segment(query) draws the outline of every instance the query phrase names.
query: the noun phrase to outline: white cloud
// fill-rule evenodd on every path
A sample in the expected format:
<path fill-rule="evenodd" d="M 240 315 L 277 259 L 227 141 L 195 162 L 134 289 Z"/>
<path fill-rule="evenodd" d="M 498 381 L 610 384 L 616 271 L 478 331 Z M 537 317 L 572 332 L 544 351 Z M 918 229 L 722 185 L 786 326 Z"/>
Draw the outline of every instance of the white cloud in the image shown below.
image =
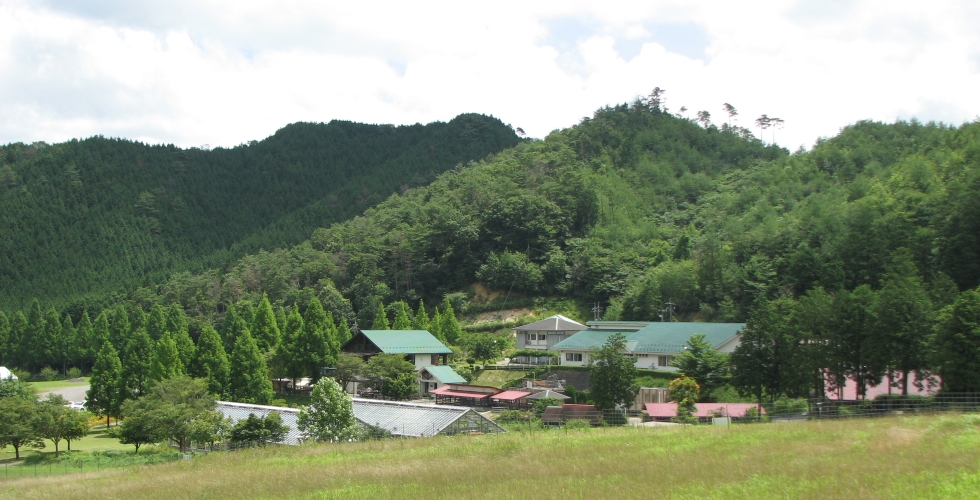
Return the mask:
<path fill-rule="evenodd" d="M 690 3 L 686 2 L 541 2 L 474 6 L 464 3 L 365 3 L 174 1 L 85 3 L 51 0 L 43 4 L 10 0 L 0 5 L 0 98 L 3 108 L 0 142 L 45 140 L 51 142 L 99 134 L 183 145 L 231 145 L 265 137 L 289 122 L 339 119 L 396 124 L 447 120 L 462 112 L 490 113 L 538 138 L 572 124 L 601 106 L 626 102 L 656 86 L 666 87 L 669 107 L 711 111 L 717 123 L 723 121 L 722 102 L 735 104 L 746 127 L 761 113 L 785 119 L 785 129 L 776 132 L 777 141 L 793 150 L 859 119 L 890 120 L 914 117 L 958 123 L 975 118 L 980 111 L 980 36 L 975 29 L 980 10 L 968 3 L 779 1 Z"/>

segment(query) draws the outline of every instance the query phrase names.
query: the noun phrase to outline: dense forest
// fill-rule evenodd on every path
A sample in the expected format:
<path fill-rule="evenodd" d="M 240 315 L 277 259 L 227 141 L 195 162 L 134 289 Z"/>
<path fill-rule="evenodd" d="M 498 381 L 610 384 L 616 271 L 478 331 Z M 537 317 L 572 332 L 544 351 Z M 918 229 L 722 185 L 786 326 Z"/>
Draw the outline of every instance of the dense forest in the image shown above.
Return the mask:
<path fill-rule="evenodd" d="M 980 280 L 980 122 L 961 125 L 859 122 L 805 151 L 790 152 L 758 140 L 745 127 L 712 124 L 705 112 L 697 122 L 669 113 L 655 95 L 598 111 L 577 125 L 442 173 L 431 184 L 400 190 L 353 218 L 342 210 L 376 201 L 344 186 L 335 207 L 320 199 L 307 214 L 316 231 L 296 246 L 246 255 L 237 260 L 200 261 L 213 266 L 204 272 L 168 267 L 180 271 L 143 277 L 104 319 L 104 328 L 137 332 L 145 314 L 159 308 L 190 317 L 189 338 L 197 343 L 210 328 L 222 332 L 227 355 L 268 303 L 278 329 L 288 329 L 289 316 L 328 315 L 331 324 L 319 330 L 339 332 L 351 326 L 429 321 L 423 303 L 440 304 L 440 322 L 461 308 L 502 307 L 544 297 L 603 304 L 606 319 L 655 320 L 669 309 L 672 320 L 749 321 L 751 341 L 760 351 L 738 353 L 749 372 L 734 370 L 738 386 L 751 393 L 802 395 L 825 381 L 819 371 L 833 364 L 834 376 L 878 377 L 884 372 L 906 374 L 928 368 L 942 371 L 928 345 L 964 354 L 968 371 L 977 342 L 962 339 L 980 317 L 973 292 Z M 8 313 L 7 332 L 44 331 L 45 320 L 74 328 L 106 311 L 108 304 L 77 301 L 58 311 L 34 305 L 26 313 Z M 220 217 L 190 222 L 187 246 L 210 250 L 226 245 L 251 250 L 263 246 L 235 223 L 237 237 L 201 236 L 223 223 Z M 152 211 L 140 208 L 141 188 L 133 188 L 134 222 L 155 223 L 161 235 L 174 229 L 167 189 L 152 195 Z M 449 323 L 441 336 L 459 349 L 472 352 L 480 341 Z M 273 210 L 253 205 L 249 190 L 234 188 L 236 209 L 274 219 Z M 484 304 L 473 292 L 475 283 L 500 293 L 499 303 Z M 277 353 L 274 338 L 269 335 L 259 349 L 273 368 Z M 48 240 L 24 236 L 23 252 L 43 252 Z M 505 134 L 482 140 L 477 129 L 468 140 L 498 144 L 518 140 Z M 34 192 L 26 185 L 2 195 L 27 197 Z M 220 154 L 248 155 L 255 146 L 249 145 Z M 401 174 L 391 186 L 406 185 L 414 172 Z M 261 227 L 270 242 L 276 233 L 271 221 Z M 959 388 L 980 391 L 980 381 L 974 380 Z M 190 151 L 186 161 L 216 152 Z M 29 186 L 54 185 L 52 172 L 44 181 Z M 858 340 L 846 336 L 852 332 L 872 332 Z M 79 274 L 68 260 L 63 273 Z M 91 275 L 69 283 L 92 284 Z M 72 183 L 62 162 L 63 182 Z M 141 269 L 159 270 L 148 260 Z M 293 335 L 302 331 L 296 318 Z M 373 173 L 360 182 L 375 182 Z"/>
<path fill-rule="evenodd" d="M 25 308 L 35 297 L 60 306 L 108 307 L 136 287 L 163 282 L 175 271 L 199 272 L 228 264 L 249 253 L 292 246 L 308 238 L 313 229 L 349 218 L 395 193 L 429 183 L 442 172 L 518 144 L 519 139 L 512 129 L 494 118 L 478 115 L 461 115 L 449 122 L 407 126 L 369 125 L 340 121 L 290 124 L 268 138 L 228 149 L 186 149 L 99 137 L 58 144 L 12 144 L 0 148 L 0 308 Z"/>

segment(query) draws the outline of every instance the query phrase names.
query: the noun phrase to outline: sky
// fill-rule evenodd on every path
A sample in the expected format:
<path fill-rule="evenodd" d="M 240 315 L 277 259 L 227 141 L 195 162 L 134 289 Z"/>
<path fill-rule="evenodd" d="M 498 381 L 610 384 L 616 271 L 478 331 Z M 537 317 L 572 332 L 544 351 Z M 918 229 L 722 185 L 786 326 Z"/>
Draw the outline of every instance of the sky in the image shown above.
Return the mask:
<path fill-rule="evenodd" d="M 753 123 L 762 114 L 783 119 L 783 128 L 766 130 L 764 138 L 794 151 L 859 120 L 917 120 L 958 124 L 978 119 L 980 109 L 980 2 L 883 0 L 675 1 L 390 2 L 117 0 L 0 0 L 0 142 L 56 142 L 99 135 L 183 146 L 232 146 L 267 137 L 290 122 L 344 120 L 371 123 L 409 124 L 448 120 L 466 111 L 492 115 L 535 138 L 576 124 L 602 106 L 630 102 L 658 87 L 666 90 L 666 107 L 691 119 L 705 109 L 717 125 L 730 120 L 722 105 L 729 102 L 739 112 L 732 123 L 760 133 Z"/>

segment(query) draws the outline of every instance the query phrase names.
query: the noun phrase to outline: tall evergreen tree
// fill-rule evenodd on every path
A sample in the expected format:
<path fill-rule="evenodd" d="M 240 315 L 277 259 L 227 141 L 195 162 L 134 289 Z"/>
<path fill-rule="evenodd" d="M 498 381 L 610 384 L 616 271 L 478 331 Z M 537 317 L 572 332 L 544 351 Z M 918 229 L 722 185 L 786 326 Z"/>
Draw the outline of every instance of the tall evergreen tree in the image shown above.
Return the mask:
<path fill-rule="evenodd" d="M 97 317 L 93 326 L 93 335 L 91 344 L 96 355 L 101 349 L 104 343 L 110 341 L 110 323 L 106 312 L 104 309 Z M 116 348 L 117 353 L 120 351 Z"/>
<path fill-rule="evenodd" d="M 305 370 L 315 381 L 319 379 L 320 368 L 334 365 L 339 347 L 335 345 L 335 326 L 329 314 L 325 312 L 319 299 L 314 295 L 310 301 L 304 316 L 304 332 L 298 345 L 306 345 L 308 349 L 312 349 L 312 354 L 305 361 Z"/>
<path fill-rule="evenodd" d="M 97 352 L 94 346 L 94 326 L 87 311 L 83 311 L 82 316 L 78 323 L 76 330 L 76 335 L 77 341 L 75 345 L 75 350 L 72 356 L 82 372 L 84 373 L 87 366 L 91 366 L 94 362 Z"/>
<path fill-rule="evenodd" d="M 196 347 L 190 335 L 189 322 L 187 316 L 182 307 L 178 304 L 174 302 L 167 311 L 166 330 L 169 332 L 177 347 L 180 359 L 182 364 L 186 370 L 192 363 L 196 355 Z"/>
<path fill-rule="evenodd" d="M 378 310 L 375 315 L 371 328 L 371 330 L 389 330 L 390 328 L 385 308 L 383 303 L 379 299 L 378 304 Z"/>
<path fill-rule="evenodd" d="M 216 395 L 222 395 L 226 393 L 230 368 L 229 361 L 219 334 L 210 324 L 205 323 L 202 327 L 196 350 L 196 357 L 190 371 L 194 377 L 207 379 L 209 392 Z"/>
<path fill-rule="evenodd" d="M 158 341 L 164 334 L 167 330 L 167 315 L 162 305 L 158 304 L 155 304 L 150 311 L 146 324 L 146 329 L 148 334 L 154 341 Z"/>
<path fill-rule="evenodd" d="M 903 396 L 908 394 L 909 373 L 926 369 L 927 351 L 932 325 L 932 304 L 909 252 L 903 251 L 897 253 L 883 282 L 876 304 L 876 325 L 875 332 L 881 349 L 878 356 L 879 360 L 886 360 L 889 367 L 901 375 L 900 385 Z"/>
<path fill-rule="evenodd" d="M 273 396 L 273 389 L 266 363 L 255 341 L 246 328 L 237 338 L 231 355 L 230 362 L 231 367 L 228 393 L 232 400 L 239 402 L 261 404 L 266 404 L 270 402 Z"/>
<path fill-rule="evenodd" d="M 22 347 L 24 343 L 23 338 L 28 335 L 28 321 L 25 315 L 20 311 L 16 311 L 11 322 L 10 334 L 8 344 L 8 352 L 11 359 L 10 364 L 18 367 L 25 368 L 27 364 L 24 351 Z"/>
<path fill-rule="evenodd" d="M 334 322 L 332 313 L 329 312 L 325 312 L 325 326 L 324 334 L 327 347 L 327 356 L 324 361 L 326 366 L 335 366 L 337 360 L 340 354 L 340 348 L 341 344 L 339 340 L 339 333 L 337 325 Z"/>
<path fill-rule="evenodd" d="M 61 359 L 62 365 L 62 372 L 67 375 L 67 368 L 73 359 L 73 355 L 77 350 L 76 346 L 78 342 L 77 331 L 73 323 L 70 315 L 66 314 L 62 322 L 62 326 L 57 347 L 58 355 Z"/>
<path fill-rule="evenodd" d="M 35 340 L 35 359 L 37 360 L 38 368 L 48 367 L 49 366 L 54 367 L 60 365 L 60 361 L 57 350 L 59 344 L 62 331 L 62 324 L 58 313 L 54 308 L 50 308 L 45 315 L 43 332 L 43 336 Z"/>
<path fill-rule="evenodd" d="M 394 320 L 392 324 L 392 330 L 412 330 L 412 322 L 408 312 L 408 307 L 403 300 L 395 303 L 396 312 Z"/>
<path fill-rule="evenodd" d="M 839 363 L 843 368 L 845 376 L 855 381 L 857 388 L 857 397 L 864 400 L 868 385 L 878 385 L 884 373 L 884 367 L 873 363 L 874 357 L 872 353 L 876 347 L 873 334 L 875 321 L 874 314 L 876 295 L 869 285 L 863 285 L 850 292 L 842 290 L 835 295 L 833 309 L 835 313 L 832 323 L 832 334 L 829 345 L 832 350 L 830 356 L 834 363 Z"/>
<path fill-rule="evenodd" d="M 342 316 L 337 325 L 337 334 L 338 346 L 341 347 L 352 338 L 352 333 L 347 321 Z"/>
<path fill-rule="evenodd" d="M 940 312 L 935 334 L 936 346 L 934 365 L 938 367 L 942 380 L 942 387 L 945 392 L 980 392 L 980 336 L 980 288 L 962 292 L 952 305 L 946 307 Z"/>
<path fill-rule="evenodd" d="M 417 330 L 428 330 L 430 326 L 430 320 L 428 315 L 425 309 L 424 301 L 420 299 L 418 309 L 413 319 L 412 329 Z"/>
<path fill-rule="evenodd" d="M 154 354 L 154 343 L 145 330 L 141 328 L 133 333 L 128 340 L 125 353 L 122 359 L 122 377 L 126 398 L 137 398 L 145 394 L 148 388 L 149 376 Z"/>
<path fill-rule="evenodd" d="M 430 322 L 428 330 L 435 337 L 445 344 L 448 343 L 445 337 L 442 333 L 442 329 L 443 323 L 442 315 L 439 310 L 438 306 L 434 309 L 434 313 Z"/>
<path fill-rule="evenodd" d="M 119 352 L 125 352 L 131 331 L 132 331 L 128 313 L 123 305 L 119 304 L 113 311 L 109 334 L 109 340 Z M 123 359 L 125 358 L 125 354 L 123 354 Z"/>
<path fill-rule="evenodd" d="M 154 352 L 148 376 L 149 380 L 155 382 L 171 378 L 184 373 L 184 367 L 179 355 L 176 343 L 169 332 L 166 332 L 160 340 L 156 341 Z"/>
<path fill-rule="evenodd" d="M 781 372 L 785 371 L 783 354 L 784 340 L 791 316 L 792 305 L 788 299 L 782 299 L 772 302 L 760 295 L 753 305 L 746 327 L 742 330 L 740 343 L 731 355 L 732 384 L 741 394 L 754 396 L 761 406 L 765 394 L 772 398 L 782 393 Z"/>
<path fill-rule="evenodd" d="M 462 335 L 462 328 L 457 319 L 453 308 L 447 297 L 443 304 L 443 310 L 441 318 L 442 322 L 440 332 L 447 342 L 452 345 L 459 345 Z"/>
<path fill-rule="evenodd" d="M 147 313 L 138 305 L 134 305 L 129 313 L 130 323 L 130 332 L 134 331 L 137 329 L 145 327 L 148 319 Z"/>
<path fill-rule="evenodd" d="M 105 416 L 107 427 L 111 416 L 118 416 L 123 398 L 121 391 L 122 368 L 118 354 L 110 342 L 105 342 L 98 354 L 92 369 L 92 375 L 90 379 L 90 387 L 87 394 L 86 408 L 93 413 Z"/>
<path fill-rule="evenodd" d="M 267 295 L 263 294 L 263 297 L 253 315 L 250 332 L 253 336 L 260 350 L 266 352 L 279 344 L 281 333 L 271 304 Z"/>
<path fill-rule="evenodd" d="M 10 353 L 9 346 L 11 326 L 9 320 L 4 312 L 0 310 L 0 364 L 10 363 Z"/>
<path fill-rule="evenodd" d="M 226 351 L 233 352 L 237 339 L 246 332 L 250 332 L 247 324 L 238 314 L 237 310 L 233 307 L 229 307 L 224 317 L 221 330 L 221 334 L 225 347 Z"/>
<path fill-rule="evenodd" d="M 28 319 L 27 328 L 25 334 L 21 338 L 19 352 L 22 360 L 25 364 L 25 368 L 32 372 L 41 368 L 38 364 L 44 360 L 38 359 L 38 340 L 44 338 L 44 315 L 39 302 L 35 299 L 32 303 L 27 317 Z"/>
<path fill-rule="evenodd" d="M 282 339 L 279 351 L 281 358 L 280 364 L 286 375 L 294 381 L 306 375 L 306 370 L 309 358 L 317 356 L 316 352 L 309 352 L 306 348 L 306 341 L 304 333 L 305 327 L 304 321 L 295 305 L 291 314 L 287 316 L 282 335 Z"/>

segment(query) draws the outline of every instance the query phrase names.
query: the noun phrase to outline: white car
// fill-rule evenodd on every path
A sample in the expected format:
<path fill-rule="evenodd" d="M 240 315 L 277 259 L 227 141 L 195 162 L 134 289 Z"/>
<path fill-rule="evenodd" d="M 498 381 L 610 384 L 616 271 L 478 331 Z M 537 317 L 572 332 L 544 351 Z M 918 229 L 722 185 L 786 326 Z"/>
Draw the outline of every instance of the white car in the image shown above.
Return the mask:
<path fill-rule="evenodd" d="M 71 402 L 67 405 L 66 406 L 71 409 L 77 410 L 78 411 L 82 411 L 86 410 L 85 405 L 86 401 L 82 401 L 80 402 Z"/>

